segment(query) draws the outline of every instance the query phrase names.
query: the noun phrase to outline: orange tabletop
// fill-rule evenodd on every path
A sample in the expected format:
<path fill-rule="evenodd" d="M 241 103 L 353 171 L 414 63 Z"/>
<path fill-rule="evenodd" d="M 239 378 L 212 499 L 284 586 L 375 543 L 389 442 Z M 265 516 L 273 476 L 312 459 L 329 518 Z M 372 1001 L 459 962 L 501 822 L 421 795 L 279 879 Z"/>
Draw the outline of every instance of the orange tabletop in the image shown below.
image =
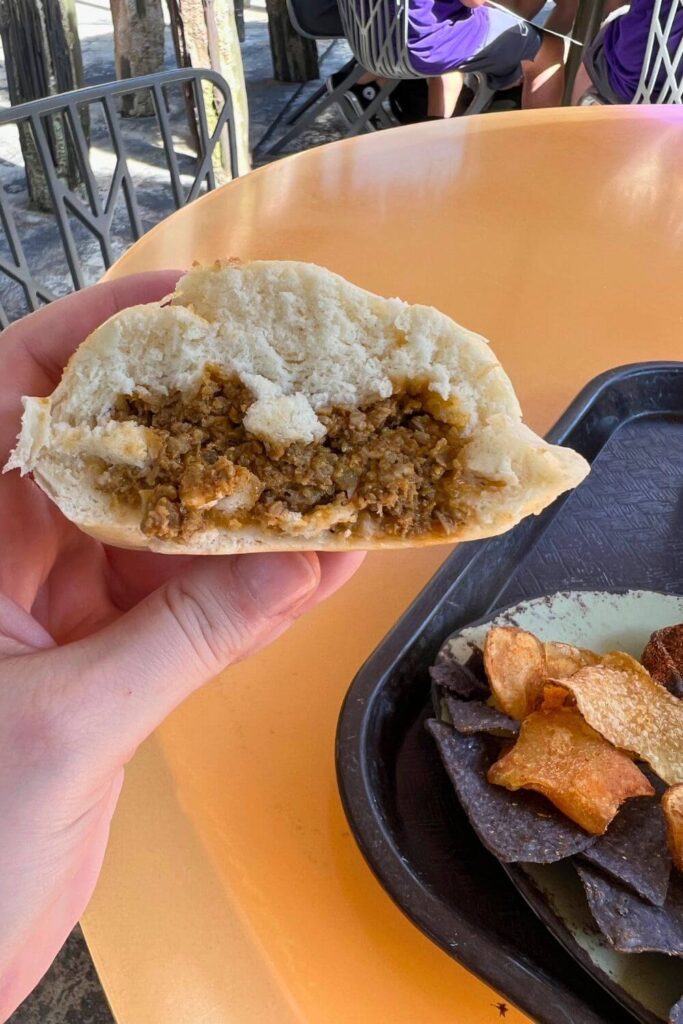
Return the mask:
<path fill-rule="evenodd" d="M 448 553 L 447 547 L 374 554 L 347 588 L 260 655 L 230 670 L 180 708 L 141 750 L 130 766 L 101 880 L 84 921 L 85 934 L 119 1024 L 492 1024 L 500 1019 L 499 997 L 429 942 L 407 921 L 380 888 L 356 849 L 341 809 L 334 776 L 334 732 L 342 697 L 359 666 Z M 400 129 L 339 143 L 272 164 L 194 203 L 155 228 L 122 257 L 112 274 L 186 265 L 219 257 L 303 259 L 323 264 L 374 292 L 434 305 L 488 338 L 514 382 L 531 427 L 544 432 L 587 380 L 608 367 L 633 361 L 683 357 L 683 109 L 600 107 L 491 115 Z M 505 1024 L 527 1020 L 511 1007 Z"/>

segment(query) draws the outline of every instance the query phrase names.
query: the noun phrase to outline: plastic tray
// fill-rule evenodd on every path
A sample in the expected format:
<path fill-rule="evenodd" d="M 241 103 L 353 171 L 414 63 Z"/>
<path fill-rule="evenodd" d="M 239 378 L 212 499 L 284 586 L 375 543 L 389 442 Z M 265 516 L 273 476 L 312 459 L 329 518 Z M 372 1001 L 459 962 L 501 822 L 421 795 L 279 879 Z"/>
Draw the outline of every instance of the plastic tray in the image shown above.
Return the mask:
<path fill-rule="evenodd" d="M 549 439 L 574 447 L 593 463 L 593 471 L 579 489 L 501 538 L 458 547 L 356 676 L 341 712 L 337 736 L 337 771 L 344 808 L 361 850 L 384 887 L 414 923 L 444 949 L 543 1024 L 626 1024 L 635 1018 L 582 969 L 537 919 L 497 862 L 480 845 L 459 808 L 423 724 L 430 711 L 428 668 L 445 638 L 453 631 L 515 602 L 559 590 L 635 588 L 683 594 L 683 363 L 650 363 L 624 367 L 602 375 L 585 388 L 549 435 Z"/>

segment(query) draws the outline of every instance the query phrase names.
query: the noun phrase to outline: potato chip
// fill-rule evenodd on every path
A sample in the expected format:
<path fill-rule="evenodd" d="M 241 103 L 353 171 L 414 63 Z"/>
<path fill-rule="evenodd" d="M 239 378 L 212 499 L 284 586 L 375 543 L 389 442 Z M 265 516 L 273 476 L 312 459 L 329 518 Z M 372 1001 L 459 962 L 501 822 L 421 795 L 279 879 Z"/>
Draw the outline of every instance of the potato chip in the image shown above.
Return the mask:
<path fill-rule="evenodd" d="M 547 711 L 555 710 L 564 706 L 575 703 L 572 696 L 565 687 L 556 683 L 546 683 L 543 684 L 542 699 L 540 706 L 540 710 Z"/>
<path fill-rule="evenodd" d="M 531 633 L 517 627 L 493 627 L 487 635 L 484 653 L 484 663 L 494 697 L 500 708 L 511 717 L 521 720 L 535 709 L 543 693 L 543 681 L 548 678 L 561 679 L 573 674 L 582 668 L 600 663 L 600 657 L 592 652 L 569 644 L 553 641 L 543 643 Z"/>
<path fill-rule="evenodd" d="M 500 709 L 512 718 L 523 720 L 534 708 L 541 693 L 543 680 L 547 676 L 543 644 L 532 634 L 516 627 L 493 627 L 487 634 L 484 649 L 484 664 L 494 698 Z"/>
<path fill-rule="evenodd" d="M 653 787 L 628 757 L 613 747 L 585 722 L 578 710 L 573 708 L 560 708 L 550 712 L 539 711 L 532 713 L 523 721 L 519 737 L 514 747 L 490 767 L 487 777 L 490 782 L 514 790 L 527 787 L 543 794 L 568 817 L 592 834 L 603 834 L 623 801 L 629 797 L 654 795 Z"/>
<path fill-rule="evenodd" d="M 671 785 L 683 782 L 683 702 L 652 680 L 648 673 L 627 655 L 619 655 L 625 670 L 601 666 L 584 668 L 569 678 L 559 681 L 574 697 L 578 708 L 585 720 L 607 740 L 615 746 L 631 752 L 648 763 L 661 779 Z M 632 668 L 622 659 L 628 659 L 638 668 Z"/>
<path fill-rule="evenodd" d="M 651 680 L 650 675 L 640 662 L 630 655 L 624 652 L 618 651 L 612 651 L 599 657 L 598 663 L 603 667 L 632 673 L 641 678 L 646 682 Z"/>
<path fill-rule="evenodd" d="M 683 872 L 683 784 L 679 784 L 669 788 L 662 797 L 662 807 L 666 824 L 668 842 L 673 862 L 677 869 Z"/>
<path fill-rule="evenodd" d="M 546 675 L 558 679 L 567 677 L 584 667 L 600 663 L 600 657 L 591 651 L 575 647 L 569 644 L 552 641 L 543 644 L 546 667 Z"/>
<path fill-rule="evenodd" d="M 581 668 L 600 665 L 615 669 L 634 672 L 641 675 L 648 676 L 642 665 L 629 655 L 623 652 L 613 652 L 603 655 L 594 654 L 589 651 L 585 651 L 591 660 L 586 659 L 581 666 L 575 660 L 566 659 L 561 655 L 554 663 L 556 667 L 565 669 L 564 674 L 549 673 L 549 677 L 543 684 L 539 708 L 546 711 L 565 706 L 575 706 L 576 702 L 573 695 L 561 681 L 575 674 Z M 573 671 L 566 671 L 572 664 L 574 667 Z"/>

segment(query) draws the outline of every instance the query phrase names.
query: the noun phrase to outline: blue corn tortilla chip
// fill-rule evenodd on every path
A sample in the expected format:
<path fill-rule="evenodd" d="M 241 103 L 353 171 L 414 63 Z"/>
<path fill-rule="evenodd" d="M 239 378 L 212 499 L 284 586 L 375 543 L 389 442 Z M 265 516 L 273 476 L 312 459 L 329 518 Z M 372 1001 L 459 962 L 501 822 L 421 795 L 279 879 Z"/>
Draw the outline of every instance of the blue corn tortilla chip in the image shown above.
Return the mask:
<path fill-rule="evenodd" d="M 671 871 L 671 859 L 667 844 L 664 816 L 658 798 L 647 797 L 627 800 L 604 835 L 599 837 L 594 845 L 582 855 L 584 859 L 621 883 L 651 904 L 661 907 L 665 903 Z"/>
<path fill-rule="evenodd" d="M 669 1024 L 683 1024 L 683 998 L 681 998 L 672 1008 L 669 1015 Z"/>
<path fill-rule="evenodd" d="M 490 695 L 490 688 L 484 670 L 482 653 L 476 649 L 465 665 L 459 663 L 447 649 L 440 654 L 435 665 L 431 667 L 429 671 L 432 682 L 443 694 L 450 694 L 462 700 L 486 700 Z"/>
<path fill-rule="evenodd" d="M 661 908 L 646 902 L 598 870 L 578 861 L 575 865 L 583 884 L 591 913 L 602 933 L 616 950 L 623 953 L 657 952 L 675 956 L 683 956 L 683 878 L 674 872 L 670 880 L 666 901 Z"/>
<path fill-rule="evenodd" d="M 446 697 L 443 702 L 445 706 L 445 713 L 442 717 L 447 724 L 451 724 L 456 731 L 465 735 L 480 733 L 512 738 L 519 734 L 520 723 L 490 705 L 477 701 L 464 701 Z"/>
<path fill-rule="evenodd" d="M 476 834 L 485 847 L 502 862 L 552 863 L 584 851 L 595 842 L 595 836 L 590 835 L 563 815 L 541 796 L 532 792 L 520 791 L 514 793 L 489 783 L 486 778 L 487 770 L 497 755 L 491 748 L 489 739 L 481 735 L 461 735 L 449 726 L 432 719 L 426 725 L 437 744 L 443 765 L 453 785 L 459 800 Z"/>

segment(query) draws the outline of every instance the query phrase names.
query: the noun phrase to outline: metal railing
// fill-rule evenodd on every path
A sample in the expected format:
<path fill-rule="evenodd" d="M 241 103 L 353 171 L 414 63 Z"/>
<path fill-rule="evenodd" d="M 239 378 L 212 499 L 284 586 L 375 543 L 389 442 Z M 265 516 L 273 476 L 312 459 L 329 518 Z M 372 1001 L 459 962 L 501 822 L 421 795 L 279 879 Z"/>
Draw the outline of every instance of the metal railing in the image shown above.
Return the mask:
<path fill-rule="evenodd" d="M 58 229 L 73 289 L 81 289 L 87 282 L 82 247 L 75 238 L 72 218 L 97 242 L 105 269 L 116 260 L 111 237 L 114 214 L 120 215 L 122 197 L 132 240 L 137 240 L 144 232 L 136 184 L 131 172 L 129 146 L 125 143 L 116 102 L 122 96 L 147 90 L 151 95 L 168 178 L 172 209 L 176 210 L 198 197 L 201 191 L 216 188 L 214 155 L 219 144 L 233 177 L 238 172 L 232 101 L 228 85 L 218 73 L 203 69 L 181 69 L 89 87 L 19 105 L 0 113 L 0 127 L 14 123 L 23 134 L 22 150 L 32 149 L 35 156 L 32 172 L 44 176 L 45 191 Z M 54 292 L 37 278 L 25 251 L 5 185 L 0 183 L 0 227 L 4 235 L 5 256 L 0 253 L 0 274 L 21 288 L 26 304 L 31 311 L 55 298 Z M 170 111 L 168 91 L 172 85 L 185 89 L 186 109 L 194 112 L 196 156 L 190 163 L 188 188 L 181 178 L 188 180 L 188 160 L 181 174 Z M 114 167 L 109 186 L 103 191 L 92 165 L 83 115 L 100 104 L 113 153 Z M 57 141 L 62 139 L 77 170 L 78 184 L 70 183 L 60 171 Z M 0 290 L 0 328 L 11 321 Z M 207 113 L 207 98 L 216 100 L 217 113 L 211 126 Z M 150 135 L 149 120 L 137 122 L 139 129 Z"/>

